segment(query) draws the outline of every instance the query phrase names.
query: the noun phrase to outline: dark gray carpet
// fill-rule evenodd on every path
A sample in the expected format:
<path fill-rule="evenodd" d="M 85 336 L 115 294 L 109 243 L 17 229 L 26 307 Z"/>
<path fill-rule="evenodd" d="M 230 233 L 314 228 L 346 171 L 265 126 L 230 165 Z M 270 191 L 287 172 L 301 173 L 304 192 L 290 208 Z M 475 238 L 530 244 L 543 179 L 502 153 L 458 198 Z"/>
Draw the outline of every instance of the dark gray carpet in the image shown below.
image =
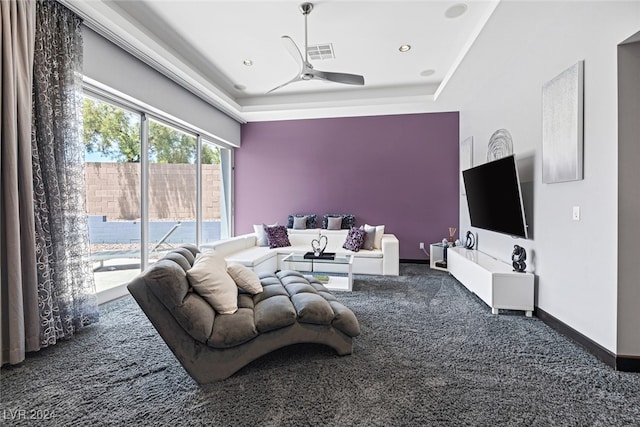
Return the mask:
<path fill-rule="evenodd" d="M 494 426 L 640 426 L 640 374 L 616 372 L 539 321 L 515 312 L 495 317 L 485 305 L 446 273 L 430 271 L 426 265 L 401 265 L 401 277 L 357 276 L 353 293 L 337 293 L 340 300 L 357 314 L 363 334 L 355 340 L 354 355 L 337 357 L 330 348 L 306 345 L 285 348 L 255 361 L 224 382 L 200 387 L 187 375 L 130 296 L 101 307 L 101 322 L 84 330 L 73 339 L 32 355 L 22 365 L 1 369 L 1 425 L 36 425 L 34 421 L 14 420 L 24 411 L 26 417 L 50 414 L 52 419 L 36 423 L 40 425 L 191 425 L 244 426 L 358 425 L 369 426 Z"/>

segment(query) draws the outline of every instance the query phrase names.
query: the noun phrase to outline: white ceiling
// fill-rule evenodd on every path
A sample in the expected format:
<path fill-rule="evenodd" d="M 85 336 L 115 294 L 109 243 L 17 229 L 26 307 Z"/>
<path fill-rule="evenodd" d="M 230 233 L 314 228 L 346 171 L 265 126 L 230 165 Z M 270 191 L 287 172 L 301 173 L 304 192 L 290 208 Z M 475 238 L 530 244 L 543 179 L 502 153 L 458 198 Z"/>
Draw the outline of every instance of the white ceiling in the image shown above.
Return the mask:
<path fill-rule="evenodd" d="M 84 19 L 87 25 L 238 120 L 247 121 L 334 116 L 423 112 L 433 107 L 434 102 L 495 9 L 500 0 L 406 1 L 362 1 L 318 0 L 308 18 L 309 45 L 332 43 L 336 59 L 311 61 L 315 69 L 364 75 L 365 86 L 353 86 L 316 80 L 297 82 L 269 94 L 269 90 L 293 78 L 298 71 L 296 64 L 281 42 L 281 35 L 289 35 L 302 51 L 304 44 L 304 18 L 298 8 L 300 0 L 271 1 L 165 0 L 116 1 L 112 0 L 61 0 Z M 446 17 L 447 10 L 462 4 L 466 6 L 465 13 L 455 18 Z M 411 44 L 411 50 L 403 53 L 398 50 L 401 44 Z M 247 59 L 253 62 L 252 67 L 242 64 Z"/>

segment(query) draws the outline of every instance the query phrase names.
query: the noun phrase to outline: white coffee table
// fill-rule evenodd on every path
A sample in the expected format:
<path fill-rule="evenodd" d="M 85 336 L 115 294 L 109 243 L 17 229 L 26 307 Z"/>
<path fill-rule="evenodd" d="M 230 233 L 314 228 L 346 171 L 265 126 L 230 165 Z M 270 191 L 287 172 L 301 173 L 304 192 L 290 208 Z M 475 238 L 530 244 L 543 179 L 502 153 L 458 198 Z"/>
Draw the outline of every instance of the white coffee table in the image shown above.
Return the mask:
<path fill-rule="evenodd" d="M 309 253 L 305 254 L 301 253 L 291 253 L 282 259 L 285 266 L 289 269 L 311 274 L 315 277 L 328 289 L 333 290 L 352 291 L 353 281 L 352 267 L 353 263 L 353 254 L 333 254 L 333 258 L 325 254 L 320 257 L 315 257 Z M 337 273 L 342 275 L 335 275 Z"/>

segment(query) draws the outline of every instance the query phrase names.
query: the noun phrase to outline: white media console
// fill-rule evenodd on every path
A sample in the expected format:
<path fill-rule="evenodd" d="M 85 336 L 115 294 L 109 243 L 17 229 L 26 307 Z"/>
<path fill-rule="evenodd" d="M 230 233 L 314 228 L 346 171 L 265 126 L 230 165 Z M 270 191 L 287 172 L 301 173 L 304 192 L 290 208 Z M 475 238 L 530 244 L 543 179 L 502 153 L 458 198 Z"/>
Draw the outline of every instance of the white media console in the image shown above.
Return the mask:
<path fill-rule="evenodd" d="M 447 251 L 447 270 L 470 291 L 474 293 L 487 304 L 491 307 L 493 314 L 499 314 L 499 309 L 524 310 L 527 317 L 531 317 L 534 309 L 534 275 L 526 272 L 522 273 L 514 271 L 511 265 L 490 256 L 477 250 L 471 250 L 460 247 L 449 247 Z"/>

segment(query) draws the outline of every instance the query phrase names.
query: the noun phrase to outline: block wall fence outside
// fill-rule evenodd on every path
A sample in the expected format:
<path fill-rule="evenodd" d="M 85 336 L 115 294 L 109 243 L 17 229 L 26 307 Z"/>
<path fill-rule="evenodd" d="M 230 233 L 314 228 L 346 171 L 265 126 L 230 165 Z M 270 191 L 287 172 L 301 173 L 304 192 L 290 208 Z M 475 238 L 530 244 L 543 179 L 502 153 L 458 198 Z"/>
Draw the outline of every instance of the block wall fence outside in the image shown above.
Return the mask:
<path fill-rule="evenodd" d="M 88 215 L 106 216 L 109 221 L 120 220 L 132 220 L 140 217 L 140 163 L 130 163 L 86 162 L 85 167 L 86 191 L 86 209 Z M 194 164 L 162 164 L 154 163 L 149 165 L 149 215 L 150 219 L 177 220 L 194 220 L 196 213 L 196 176 Z M 220 165 L 202 164 L 203 218 L 220 220 Z"/>
<path fill-rule="evenodd" d="M 135 220 L 131 221 L 105 221 L 103 216 L 88 216 L 89 236 L 91 244 L 128 244 L 140 242 L 141 226 L 140 221 Z M 194 243 L 196 238 L 196 225 L 195 221 L 180 221 L 180 226 L 171 233 L 164 243 L 174 245 L 185 243 Z M 164 221 L 151 221 L 149 224 L 149 242 L 153 244 L 160 241 L 172 228 L 178 222 L 170 220 Z M 202 228 L 202 243 L 210 243 L 221 239 L 221 225 L 219 220 L 212 220 L 210 221 L 203 221 Z"/>

